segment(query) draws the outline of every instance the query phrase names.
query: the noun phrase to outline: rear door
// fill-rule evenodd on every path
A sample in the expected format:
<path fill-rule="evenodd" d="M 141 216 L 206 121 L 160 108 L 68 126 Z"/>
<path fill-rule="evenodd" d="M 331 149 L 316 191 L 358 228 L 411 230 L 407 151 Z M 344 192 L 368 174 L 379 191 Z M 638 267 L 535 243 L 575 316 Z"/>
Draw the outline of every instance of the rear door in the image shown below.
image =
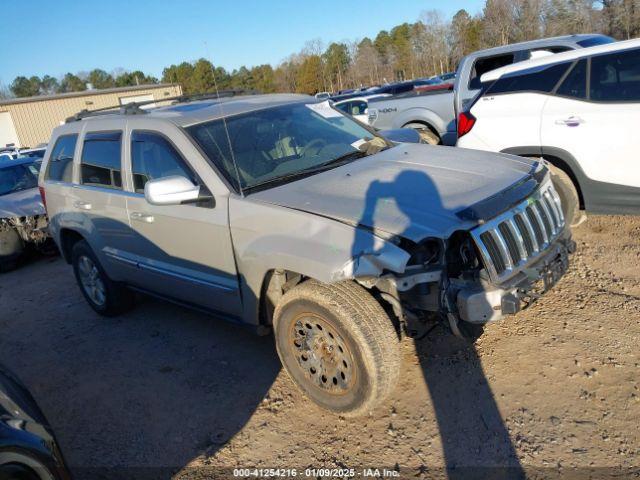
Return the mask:
<path fill-rule="evenodd" d="M 209 167 L 207 172 L 195 171 L 193 159 L 200 155 L 186 138 L 174 128 L 159 122 L 150 130 L 136 127 L 132 119 L 127 138 L 127 188 L 130 193 L 127 198 L 127 211 L 131 227 L 135 234 L 129 247 L 130 259 L 138 265 L 139 270 L 134 282 L 137 286 L 165 296 L 232 316 L 241 316 L 241 306 L 238 281 L 228 222 L 228 194 L 219 183 L 205 182 L 205 178 L 213 173 Z M 156 206 L 147 202 L 144 195 L 144 186 L 147 181 L 175 175 L 183 176 L 213 193 L 215 203 Z M 149 129 L 149 122 L 140 126 Z"/>
<path fill-rule="evenodd" d="M 552 98 L 546 104 L 543 112 L 541 132 L 542 144 L 563 149 L 570 153 L 577 161 L 587 177 L 596 181 L 640 188 L 640 165 L 637 160 L 640 149 L 640 136 L 638 132 L 640 125 L 640 49 L 635 49 L 595 56 L 577 63 Z"/>
<path fill-rule="evenodd" d="M 125 250 L 131 239 L 131 234 L 126 207 L 126 194 L 123 190 L 122 178 L 123 122 L 116 120 L 100 121 L 100 129 L 86 127 L 81 140 L 80 155 L 73 186 L 66 189 L 66 202 L 70 210 L 65 215 L 65 225 L 82 232 L 111 278 L 115 280 L 126 280 L 131 267 L 116 260 L 113 254 Z"/>

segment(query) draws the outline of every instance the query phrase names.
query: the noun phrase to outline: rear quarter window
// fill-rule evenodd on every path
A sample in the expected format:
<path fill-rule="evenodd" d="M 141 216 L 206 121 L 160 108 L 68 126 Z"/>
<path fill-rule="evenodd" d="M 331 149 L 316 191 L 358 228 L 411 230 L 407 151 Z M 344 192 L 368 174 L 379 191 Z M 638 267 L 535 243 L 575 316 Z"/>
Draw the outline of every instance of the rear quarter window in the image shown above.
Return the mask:
<path fill-rule="evenodd" d="M 480 58 L 475 61 L 471 73 L 469 83 L 469 88 L 474 90 L 481 88 L 480 78 L 483 74 L 504 66 L 513 64 L 515 59 L 515 53 L 508 53 L 510 54 L 499 55 L 490 57 Z"/>
<path fill-rule="evenodd" d="M 516 75 L 512 75 L 500 78 L 488 89 L 486 95 L 490 95 L 506 93 L 529 92 L 533 92 L 550 93 L 554 88 L 568 69 L 571 63 L 561 63 L 563 64 L 552 65 L 542 70 L 538 70 L 529 72 L 520 72 Z"/>
<path fill-rule="evenodd" d="M 78 136 L 77 134 L 59 136 L 50 155 L 49 161 L 45 175 L 45 180 L 59 181 L 71 183 L 72 179 L 73 158 Z"/>

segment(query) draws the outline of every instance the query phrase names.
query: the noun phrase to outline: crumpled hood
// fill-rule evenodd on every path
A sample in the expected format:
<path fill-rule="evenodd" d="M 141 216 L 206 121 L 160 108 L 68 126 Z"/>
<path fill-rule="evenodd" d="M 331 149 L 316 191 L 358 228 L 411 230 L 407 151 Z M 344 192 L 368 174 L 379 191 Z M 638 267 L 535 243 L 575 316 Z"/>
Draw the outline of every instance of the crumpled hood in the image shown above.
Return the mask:
<path fill-rule="evenodd" d="M 462 220 L 456 213 L 486 199 L 531 176 L 538 161 L 509 155 L 449 147 L 437 147 L 418 144 L 403 144 L 334 169 L 277 187 L 252 194 L 248 198 L 263 202 L 301 210 L 327 217 L 352 225 L 360 225 L 392 235 L 401 235 L 415 242 L 428 237 L 446 238 L 457 229 L 471 228 L 477 221 Z"/>
<path fill-rule="evenodd" d="M 4 218 L 30 216 L 40 215 L 45 214 L 45 210 L 38 188 L 30 188 L 32 189 L 23 190 L 0 196 L 0 218 Z"/>

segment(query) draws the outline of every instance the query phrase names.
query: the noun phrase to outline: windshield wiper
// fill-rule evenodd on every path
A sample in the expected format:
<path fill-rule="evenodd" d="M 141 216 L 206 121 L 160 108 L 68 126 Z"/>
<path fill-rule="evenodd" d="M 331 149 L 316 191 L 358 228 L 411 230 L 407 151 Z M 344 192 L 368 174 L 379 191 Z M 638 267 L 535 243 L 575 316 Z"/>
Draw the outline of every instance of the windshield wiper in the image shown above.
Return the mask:
<path fill-rule="evenodd" d="M 289 182 L 296 179 L 301 178 L 332 169 L 346 163 L 350 160 L 364 157 L 367 153 L 357 150 L 342 155 L 322 164 L 284 175 L 275 177 L 243 188 L 244 191 L 249 191 L 269 185 L 275 185 Z"/>

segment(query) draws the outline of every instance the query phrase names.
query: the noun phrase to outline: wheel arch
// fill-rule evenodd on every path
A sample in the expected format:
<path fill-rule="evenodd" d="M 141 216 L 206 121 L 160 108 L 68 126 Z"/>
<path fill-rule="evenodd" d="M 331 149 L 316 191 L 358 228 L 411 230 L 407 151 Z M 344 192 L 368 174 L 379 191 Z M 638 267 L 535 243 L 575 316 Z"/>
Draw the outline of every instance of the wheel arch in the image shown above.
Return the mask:
<path fill-rule="evenodd" d="M 65 261 L 69 264 L 71 263 L 71 254 L 73 247 L 76 243 L 80 241 L 85 240 L 84 236 L 76 230 L 68 228 L 62 228 L 59 233 L 59 240 L 60 250 L 63 257 Z"/>
<path fill-rule="evenodd" d="M 542 158 L 566 173 L 570 178 L 578 194 L 581 209 L 585 209 L 586 201 L 583 186 L 585 177 L 576 160 L 570 153 L 558 148 L 550 147 L 533 147 L 513 147 L 501 150 L 501 153 L 516 155 L 524 157 L 533 157 Z"/>

